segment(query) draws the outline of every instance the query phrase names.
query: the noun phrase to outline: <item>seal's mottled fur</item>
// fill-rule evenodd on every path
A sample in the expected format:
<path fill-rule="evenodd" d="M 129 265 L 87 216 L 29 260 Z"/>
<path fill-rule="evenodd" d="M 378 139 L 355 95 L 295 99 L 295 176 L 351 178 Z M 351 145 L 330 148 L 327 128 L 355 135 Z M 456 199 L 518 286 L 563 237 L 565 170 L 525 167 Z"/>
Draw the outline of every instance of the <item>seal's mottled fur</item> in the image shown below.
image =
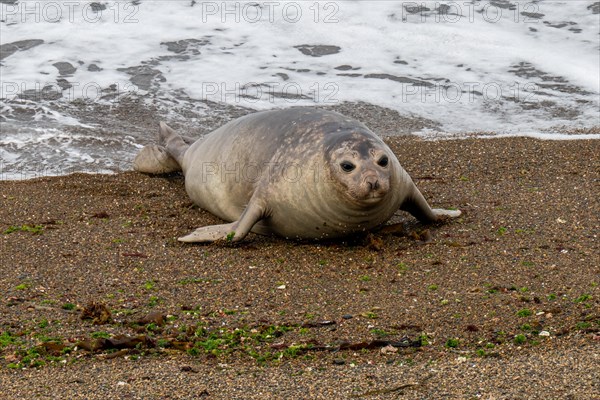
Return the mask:
<path fill-rule="evenodd" d="M 318 239 L 342 237 L 382 225 L 399 209 L 408 211 L 423 222 L 433 222 L 443 217 L 457 217 L 461 211 L 431 209 L 395 156 L 385 143 L 361 123 L 337 113 L 313 108 L 293 108 L 284 110 L 258 112 L 234 120 L 193 143 L 177 134 L 165 124 L 161 122 L 158 145 L 146 146 L 135 159 L 134 166 L 138 171 L 150 173 L 165 173 L 181 168 L 185 176 L 186 190 L 192 200 L 200 207 L 231 223 L 202 227 L 179 240 L 188 242 L 207 242 L 220 239 L 241 240 L 250 230 L 263 234 L 276 234 L 287 238 Z"/>

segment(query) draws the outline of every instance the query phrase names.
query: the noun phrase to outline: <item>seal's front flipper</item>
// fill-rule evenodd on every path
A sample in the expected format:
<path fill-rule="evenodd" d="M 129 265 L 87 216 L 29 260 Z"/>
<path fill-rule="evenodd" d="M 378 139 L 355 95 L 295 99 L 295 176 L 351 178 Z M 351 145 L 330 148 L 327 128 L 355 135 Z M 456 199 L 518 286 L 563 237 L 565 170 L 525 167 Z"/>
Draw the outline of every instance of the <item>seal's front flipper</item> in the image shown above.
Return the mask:
<path fill-rule="evenodd" d="M 400 209 L 408 212 L 418 219 L 420 221 L 424 223 L 432 223 L 442 221 L 449 218 L 455 218 L 461 215 L 461 210 L 432 209 L 418 189 L 414 185 L 413 189 L 413 193 L 409 196 L 407 198 L 401 206 Z"/>
<path fill-rule="evenodd" d="M 255 224 L 264 217 L 264 209 L 251 202 L 237 221 L 227 224 L 206 226 L 198 228 L 193 232 L 185 236 L 179 238 L 178 240 L 184 242 L 213 242 L 218 240 L 222 240 L 234 242 L 242 240 L 250 231 Z"/>

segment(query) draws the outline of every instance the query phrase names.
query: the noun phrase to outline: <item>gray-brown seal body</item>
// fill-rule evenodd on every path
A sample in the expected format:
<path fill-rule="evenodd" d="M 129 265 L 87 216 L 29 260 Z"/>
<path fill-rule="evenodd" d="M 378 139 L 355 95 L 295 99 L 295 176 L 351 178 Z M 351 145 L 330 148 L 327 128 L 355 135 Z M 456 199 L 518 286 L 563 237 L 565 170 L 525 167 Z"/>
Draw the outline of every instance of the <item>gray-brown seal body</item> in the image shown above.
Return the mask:
<path fill-rule="evenodd" d="M 312 108 L 293 108 L 289 109 L 259 112 L 242 117 L 230 122 L 191 144 L 162 122 L 159 134 L 160 145 L 146 146 L 135 159 L 134 165 L 137 170 L 148 173 L 170 172 L 180 168 L 184 172 L 186 192 L 198 206 L 231 223 L 202 227 L 179 240 L 189 242 L 207 242 L 220 239 L 241 240 L 250 230 L 263 234 L 275 234 L 288 238 L 311 239 L 337 238 L 372 229 L 386 222 L 400 209 L 410 212 L 422 222 L 432 222 L 444 217 L 457 217 L 461 211 L 431 209 L 411 179 L 387 145 L 363 124 L 338 113 Z"/>

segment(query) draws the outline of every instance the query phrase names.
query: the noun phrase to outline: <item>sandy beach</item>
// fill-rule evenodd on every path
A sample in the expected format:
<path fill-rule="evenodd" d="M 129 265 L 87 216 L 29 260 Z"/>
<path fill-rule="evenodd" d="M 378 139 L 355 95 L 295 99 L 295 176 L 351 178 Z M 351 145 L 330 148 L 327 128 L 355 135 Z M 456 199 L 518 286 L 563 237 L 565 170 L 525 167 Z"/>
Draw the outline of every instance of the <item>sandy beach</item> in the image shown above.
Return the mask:
<path fill-rule="evenodd" d="M 544 141 L 522 138 L 427 141 L 401 135 L 386 140 L 432 206 L 461 208 L 465 215 L 444 225 L 423 226 L 401 211 L 393 218 L 394 228 L 343 241 L 324 243 L 303 243 L 251 234 L 241 244 L 183 245 L 175 239 L 199 226 L 217 223 L 218 219 L 192 205 L 185 194 L 182 175 L 151 177 L 132 172 L 109 175 L 76 174 L 23 181 L 0 181 L 0 294 L 0 384 L 5 399 L 55 398 L 234 399 L 268 398 L 471 399 L 600 398 L 600 244 L 600 174 L 600 141 Z"/>

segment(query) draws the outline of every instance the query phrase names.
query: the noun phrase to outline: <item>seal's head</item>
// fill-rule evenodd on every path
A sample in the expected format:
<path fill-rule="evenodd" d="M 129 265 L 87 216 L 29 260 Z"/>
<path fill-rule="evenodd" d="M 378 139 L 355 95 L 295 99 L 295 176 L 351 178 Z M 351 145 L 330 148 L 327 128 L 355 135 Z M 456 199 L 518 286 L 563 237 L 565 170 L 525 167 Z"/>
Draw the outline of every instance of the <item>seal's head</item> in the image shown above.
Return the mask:
<path fill-rule="evenodd" d="M 328 159 L 331 176 L 338 184 L 348 201 L 362 207 L 374 206 L 384 200 L 390 191 L 392 160 L 394 156 L 386 145 L 373 138 L 355 134 L 346 140 L 340 141 L 337 145 L 331 146 L 328 150 L 329 155 Z"/>

